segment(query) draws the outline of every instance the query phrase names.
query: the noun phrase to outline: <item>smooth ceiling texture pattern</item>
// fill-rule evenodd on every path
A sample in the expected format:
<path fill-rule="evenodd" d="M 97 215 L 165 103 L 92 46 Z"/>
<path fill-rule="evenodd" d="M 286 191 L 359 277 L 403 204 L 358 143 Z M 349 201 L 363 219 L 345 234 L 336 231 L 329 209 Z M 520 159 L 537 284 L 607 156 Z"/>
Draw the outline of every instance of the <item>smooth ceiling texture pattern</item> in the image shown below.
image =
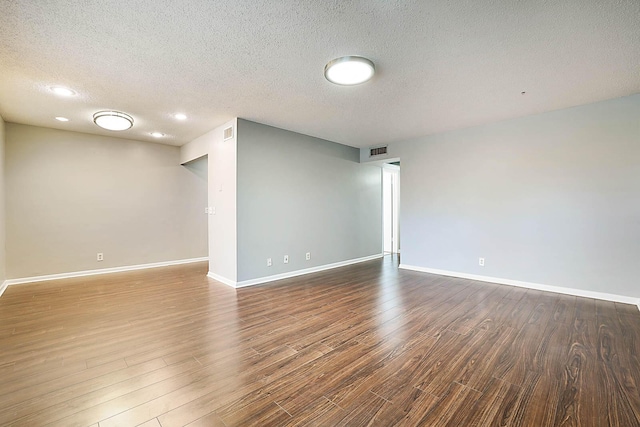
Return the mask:
<path fill-rule="evenodd" d="M 187 1 L 160 0 L 124 1 L 0 0 L 0 114 L 7 121 L 93 133 L 115 135 L 95 127 L 90 116 L 100 109 L 119 109 L 134 116 L 135 127 L 116 136 L 181 145 L 236 116 L 353 146 L 369 146 L 613 98 L 640 92 L 640 0 L 557 0 L 325 1 L 209 0 Z M 323 78 L 323 65 L 336 57 L 357 54 L 373 59 L 378 69 L 373 81 L 350 88 L 333 85 Z M 47 88 L 58 84 L 77 90 L 77 97 L 61 98 Z M 185 112 L 190 118 L 182 123 L 171 117 L 176 112 Z M 148 134 L 156 130 L 168 135 L 159 141 Z M 56 122 L 54 116 L 70 117 L 69 123 Z"/>

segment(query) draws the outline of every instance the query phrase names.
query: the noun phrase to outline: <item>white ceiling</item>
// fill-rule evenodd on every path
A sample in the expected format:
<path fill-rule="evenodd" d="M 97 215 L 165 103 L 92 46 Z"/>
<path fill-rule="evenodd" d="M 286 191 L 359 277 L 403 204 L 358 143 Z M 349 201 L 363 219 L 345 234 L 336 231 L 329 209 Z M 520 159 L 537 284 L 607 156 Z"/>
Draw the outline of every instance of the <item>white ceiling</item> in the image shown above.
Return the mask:
<path fill-rule="evenodd" d="M 0 113 L 6 121 L 179 145 L 183 144 L 236 116 L 357 147 L 385 143 L 633 94 L 640 92 L 640 0 L 438 0 L 434 1 L 364 0 L 356 1 L 322 0 L 274 1 L 264 0 L 144 0 L 138 1 L 0 0 Z M 367 57 L 376 63 L 377 73 L 372 81 L 356 87 L 339 87 L 323 79 L 324 64 L 336 57 L 355 54 Z M 95 127 L 90 116 L 100 109 L 117 109 L 131 114 L 137 122 L 131 130 L 114 133 Z M 47 89 L 56 84 L 76 90 L 76 97 L 62 98 Z M 171 118 L 174 112 L 185 112 L 190 118 L 183 123 Z M 168 135 L 159 141 L 148 134 L 154 130 Z M 69 123 L 56 122 L 54 116 L 70 117 Z"/>

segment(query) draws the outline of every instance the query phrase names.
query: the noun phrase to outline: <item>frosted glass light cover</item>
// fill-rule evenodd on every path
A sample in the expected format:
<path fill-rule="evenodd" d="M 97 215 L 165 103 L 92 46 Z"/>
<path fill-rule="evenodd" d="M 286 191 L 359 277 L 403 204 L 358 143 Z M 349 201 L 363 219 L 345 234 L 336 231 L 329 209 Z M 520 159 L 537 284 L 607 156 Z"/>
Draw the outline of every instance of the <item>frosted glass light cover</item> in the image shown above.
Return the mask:
<path fill-rule="evenodd" d="M 114 131 L 121 131 L 129 129 L 133 126 L 133 118 L 130 116 L 124 113 L 116 111 L 101 111 L 94 114 L 93 118 L 95 124 L 104 129 Z"/>
<path fill-rule="evenodd" d="M 330 82 L 341 85 L 355 85 L 363 83 L 372 78 L 375 72 L 375 67 L 372 61 L 365 58 L 356 56 L 346 56 L 330 61 L 325 67 L 325 76 Z"/>

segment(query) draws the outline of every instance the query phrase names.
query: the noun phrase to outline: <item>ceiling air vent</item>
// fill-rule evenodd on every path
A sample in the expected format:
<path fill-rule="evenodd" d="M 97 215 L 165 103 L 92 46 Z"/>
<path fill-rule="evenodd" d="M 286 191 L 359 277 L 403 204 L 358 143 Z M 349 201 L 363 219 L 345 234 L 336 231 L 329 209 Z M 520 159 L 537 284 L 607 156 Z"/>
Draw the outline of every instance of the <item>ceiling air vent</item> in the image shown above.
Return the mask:
<path fill-rule="evenodd" d="M 377 156 L 385 154 L 387 154 L 387 146 L 382 147 L 372 148 L 370 150 L 370 157 Z"/>
<path fill-rule="evenodd" d="M 224 140 L 227 140 L 233 138 L 233 128 L 232 126 L 225 129 L 224 130 Z"/>

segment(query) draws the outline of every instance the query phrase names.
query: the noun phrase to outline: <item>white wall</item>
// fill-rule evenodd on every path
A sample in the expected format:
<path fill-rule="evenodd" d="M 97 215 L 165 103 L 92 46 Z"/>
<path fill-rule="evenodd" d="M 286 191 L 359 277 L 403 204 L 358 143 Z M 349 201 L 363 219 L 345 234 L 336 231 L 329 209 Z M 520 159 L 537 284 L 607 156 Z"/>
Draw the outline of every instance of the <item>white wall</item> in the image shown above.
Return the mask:
<path fill-rule="evenodd" d="M 210 150 L 211 138 L 210 136 L 211 132 L 208 133 L 180 147 L 180 164 L 185 164 L 208 155 Z"/>
<path fill-rule="evenodd" d="M 238 118 L 238 282 L 380 254 L 382 250 L 381 168 L 359 164 L 359 149 L 244 120 Z M 284 254 L 289 255 L 289 264 L 283 264 Z M 267 267 L 266 258 L 272 258 L 273 266 Z M 311 260 L 305 260 L 306 251 L 311 253 Z"/>
<path fill-rule="evenodd" d="M 632 297 L 640 297 L 638 253 L 640 248 L 640 94 L 628 97 L 418 139 L 389 145 L 389 157 L 400 157 L 402 166 L 401 220 L 402 264 Z M 486 258 L 486 267 L 478 266 L 478 257 Z M 361 160 L 368 160 L 367 153 L 362 149 Z"/>
<path fill-rule="evenodd" d="M 5 147 L 6 143 L 5 132 L 5 123 L 2 117 L 0 115 L 0 295 L 2 291 L 2 285 L 6 278 L 6 235 L 5 224 L 6 220 L 5 209 Z"/>
<path fill-rule="evenodd" d="M 209 215 L 208 226 L 208 238 L 209 272 L 218 278 L 233 282 L 237 281 L 237 226 L 236 193 L 237 172 L 235 119 L 222 125 L 181 147 L 181 159 L 183 163 L 206 155 L 208 160 L 208 206 L 215 208 L 215 214 Z M 234 137 L 224 141 L 223 134 L 224 130 L 230 126 L 234 128 Z"/>
<path fill-rule="evenodd" d="M 382 193 L 383 201 L 383 247 L 385 252 L 397 253 L 400 251 L 399 220 L 399 203 L 400 181 L 400 168 L 393 165 L 385 165 L 383 168 L 383 177 L 382 175 L 383 189 Z"/>
<path fill-rule="evenodd" d="M 206 181 L 196 173 L 180 165 L 180 149 L 172 146 L 8 123 L 6 128 L 6 196 L 7 260 L 7 277 L 11 279 L 202 257 L 207 255 L 206 220 L 203 209 L 206 204 Z M 96 252 L 104 252 L 104 261 L 96 262 Z"/>

